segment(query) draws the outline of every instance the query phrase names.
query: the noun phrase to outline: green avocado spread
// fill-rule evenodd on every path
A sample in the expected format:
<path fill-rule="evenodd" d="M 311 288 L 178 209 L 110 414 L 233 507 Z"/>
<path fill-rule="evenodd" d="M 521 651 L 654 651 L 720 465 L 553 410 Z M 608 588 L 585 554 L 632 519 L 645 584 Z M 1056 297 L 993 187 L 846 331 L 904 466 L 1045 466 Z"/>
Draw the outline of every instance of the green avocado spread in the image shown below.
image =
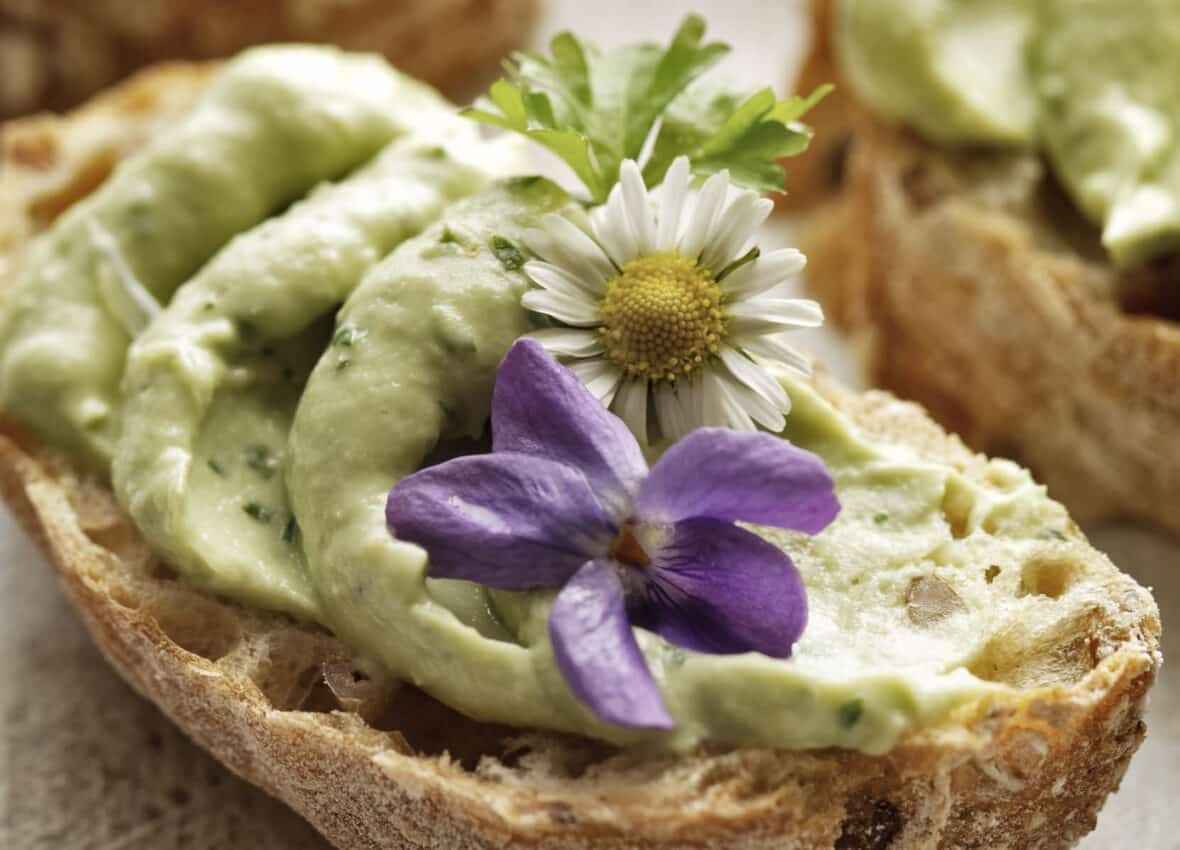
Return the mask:
<path fill-rule="evenodd" d="M 899 3 L 888 0 L 840 0 L 836 45 L 844 74 L 857 95 L 885 115 L 908 124 L 937 143 L 1034 146 L 1043 149 L 1061 181 L 1085 215 L 1102 228 L 1102 241 L 1114 263 L 1132 266 L 1180 249 L 1180 2 L 1176 0 L 941 0 Z"/>
<path fill-rule="evenodd" d="M 36 428 L 46 441 L 111 473 L 117 495 L 149 542 L 188 580 L 214 593 L 325 625 L 353 646 L 368 669 L 413 683 L 464 713 L 482 720 L 585 734 L 618 744 L 678 750 L 706 741 L 784 748 L 843 747 L 876 754 L 887 750 L 906 732 L 1019 683 L 998 647 L 1029 624 L 1055 619 L 1056 594 L 1029 591 L 1029 563 L 1051 563 L 1079 543 L 1063 510 L 1016 465 L 979 460 L 975 473 L 864 431 L 803 378 L 781 376 L 795 404 L 782 437 L 822 456 L 834 475 L 843 511 L 819 536 L 754 528 L 790 555 L 805 578 L 810 622 L 791 659 L 705 655 L 682 650 L 641 629 L 637 637 L 677 725 L 671 732 L 627 730 L 602 722 L 571 694 L 558 670 L 545 625 L 553 592 L 490 592 L 469 583 L 431 579 L 426 551 L 391 537 L 383 515 L 386 495 L 395 483 L 439 455 L 467 450 L 485 432 L 497 365 L 514 340 L 533 328 L 535 317 L 521 306 L 527 233 L 547 214 L 582 211 L 561 188 L 541 177 L 512 177 L 474 127 L 439 111 L 440 99 L 373 59 L 302 47 L 253 51 L 227 67 L 189 119 L 132 159 L 34 244 L 4 317 L 0 354 L 4 411 Z"/>

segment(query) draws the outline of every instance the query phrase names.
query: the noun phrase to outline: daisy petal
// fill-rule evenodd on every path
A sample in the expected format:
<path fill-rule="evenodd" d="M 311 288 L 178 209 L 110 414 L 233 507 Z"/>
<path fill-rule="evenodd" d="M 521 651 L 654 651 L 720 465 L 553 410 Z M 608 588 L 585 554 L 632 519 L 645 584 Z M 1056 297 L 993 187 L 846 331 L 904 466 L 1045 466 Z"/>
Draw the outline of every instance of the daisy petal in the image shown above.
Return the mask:
<path fill-rule="evenodd" d="M 552 460 L 510 452 L 462 457 L 422 470 L 399 481 L 389 495 L 386 508 L 387 521 L 394 535 L 429 550 L 431 577 L 468 580 L 499 589 L 516 590 L 559 586 L 576 572 L 589 555 L 609 546 L 617 530 L 611 518 L 606 514 L 586 477 L 578 470 Z"/>
<path fill-rule="evenodd" d="M 638 645 L 627 615 L 624 591 L 613 563 L 607 559 L 596 559 L 585 564 L 558 594 L 549 615 L 549 632 L 557 665 L 573 694 L 600 717 L 609 722 L 633 728 L 671 729 L 674 724 Z"/>
<path fill-rule="evenodd" d="M 636 242 L 636 253 L 639 257 L 653 252 L 655 241 L 654 225 L 646 187 L 638 165 L 632 160 L 626 160 L 621 164 L 619 184 L 621 188 L 624 209 Z"/>
<path fill-rule="evenodd" d="M 721 349 L 720 357 L 735 379 L 763 398 L 784 414 L 790 410 L 791 403 L 789 397 L 779 381 L 763 368 L 732 348 L 727 346 Z M 781 430 L 781 426 L 770 430 Z"/>
<path fill-rule="evenodd" d="M 655 250 L 662 252 L 669 252 L 675 249 L 683 210 L 689 186 L 690 169 L 688 157 L 679 156 L 673 162 L 666 173 L 660 189 L 658 233 L 656 239 Z"/>
<path fill-rule="evenodd" d="M 647 428 L 648 384 L 647 380 L 623 379 L 611 407 L 623 421 L 642 446 L 647 446 Z"/>
<path fill-rule="evenodd" d="M 550 353 L 558 357 L 569 357 L 582 358 L 595 356 L 604 352 L 605 348 L 600 335 L 596 331 L 561 328 L 548 328 L 529 333 L 528 338 L 536 340 Z"/>
<path fill-rule="evenodd" d="M 722 171 L 710 177 L 697 195 L 684 233 L 680 240 L 679 251 L 684 256 L 695 259 L 699 257 L 711 234 L 715 220 L 725 200 L 729 179 L 728 171 Z"/>
<path fill-rule="evenodd" d="M 805 375 L 810 375 L 812 371 L 812 364 L 810 358 L 793 348 L 782 340 L 783 334 L 748 337 L 740 340 L 736 343 L 745 351 L 754 356 L 761 357 L 774 362 L 779 362 Z"/>
<path fill-rule="evenodd" d="M 668 383 L 661 383 L 654 388 L 653 393 L 656 412 L 656 419 L 660 432 L 665 440 L 674 442 L 680 439 L 688 433 L 691 428 L 687 420 L 677 389 Z"/>
<path fill-rule="evenodd" d="M 685 435 L 694 428 L 699 427 L 705 422 L 704 415 L 704 370 L 698 370 L 686 381 L 681 381 L 677 392 L 681 410 L 686 422 Z"/>
<path fill-rule="evenodd" d="M 612 404 L 622 380 L 622 372 L 606 360 L 600 359 L 591 359 L 570 364 L 569 367 L 593 397 L 597 399 L 604 408 L 608 408 Z"/>
<path fill-rule="evenodd" d="M 621 186 L 617 183 L 611 191 L 606 203 L 590 211 L 590 218 L 596 239 L 616 266 L 620 269 L 637 256 L 637 242 L 625 209 Z"/>
<path fill-rule="evenodd" d="M 815 302 L 807 299 L 775 298 L 763 296 L 736 302 L 726 310 L 731 333 L 735 336 L 769 334 L 793 328 L 818 328 L 823 322 L 822 308 Z"/>
<path fill-rule="evenodd" d="M 740 267 L 720 281 L 722 291 L 730 295 L 740 297 L 750 297 L 761 293 L 789 279 L 800 272 L 806 265 L 806 258 L 799 250 L 787 248 L 763 254 L 755 260 Z"/>
<path fill-rule="evenodd" d="M 703 413 L 700 422 L 706 426 L 717 426 L 749 431 L 757 430 L 753 420 L 729 390 L 729 382 L 723 379 L 716 368 L 701 369 Z"/>
<path fill-rule="evenodd" d="M 523 339 L 514 344 L 501 364 L 493 396 L 492 411 L 493 448 L 495 452 L 517 452 L 566 464 L 579 470 L 591 481 L 600 498 L 613 509 L 628 502 L 631 493 L 646 473 L 647 464 L 634 438 L 621 421 L 606 410 L 570 370 L 560 365 L 533 340 Z M 601 361 L 586 362 L 611 367 Z"/>
<path fill-rule="evenodd" d="M 701 264 L 717 275 L 738 257 L 743 247 L 752 240 L 757 230 L 773 210 L 773 202 L 752 192 L 742 192 L 720 215 L 715 229 L 701 257 Z"/>
<path fill-rule="evenodd" d="M 579 327 L 590 327 L 600 324 L 597 304 L 588 300 L 583 296 L 573 297 L 542 289 L 536 289 L 526 292 L 521 299 L 521 304 L 527 309 L 550 316 L 563 323 Z"/>
<path fill-rule="evenodd" d="M 799 573 L 786 553 L 756 535 L 725 521 L 703 518 L 677 523 L 646 571 L 650 577 L 645 594 L 645 604 L 635 619 L 636 624 L 655 631 L 671 643 L 691 650 L 715 654 L 735 654 L 753 651 L 777 658 L 789 657 L 807 622 L 806 588 Z"/>
<path fill-rule="evenodd" d="M 597 303 L 600 293 L 595 292 L 581 279 L 564 269 L 546 262 L 533 260 L 524 264 L 524 272 L 538 286 L 549 291 L 572 298 L 578 298 L 592 304 Z"/>
<path fill-rule="evenodd" d="M 667 450 L 640 487 L 635 512 L 642 522 L 654 524 L 669 523 L 696 517 L 710 517 L 731 522 L 741 521 L 816 534 L 828 525 L 839 511 L 833 480 L 821 458 L 771 434 L 708 428 L 696 430 Z M 751 488 L 750 482 L 757 480 L 760 486 Z"/>
<path fill-rule="evenodd" d="M 571 273 L 586 281 L 587 285 L 600 293 L 605 291 L 606 285 L 617 273 L 609 258 L 598 244 L 586 233 L 567 217 L 554 213 L 547 213 L 542 220 L 543 230 L 530 230 L 525 236 L 525 245 L 544 260 L 568 269 Z"/>
<path fill-rule="evenodd" d="M 756 424 L 773 433 L 781 432 L 786 424 L 785 413 L 789 411 L 789 398 L 787 404 L 788 411 L 784 411 L 782 407 L 777 406 L 727 372 L 720 376 L 725 385 L 727 393 L 748 417 Z"/>

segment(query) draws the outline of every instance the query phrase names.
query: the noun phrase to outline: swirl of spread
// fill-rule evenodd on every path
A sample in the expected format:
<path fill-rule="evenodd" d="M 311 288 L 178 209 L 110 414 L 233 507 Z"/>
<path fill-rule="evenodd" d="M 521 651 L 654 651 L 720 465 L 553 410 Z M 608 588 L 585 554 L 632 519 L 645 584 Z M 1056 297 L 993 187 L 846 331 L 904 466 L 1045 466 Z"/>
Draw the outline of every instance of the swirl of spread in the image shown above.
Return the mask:
<path fill-rule="evenodd" d="M 123 430 L 112 468 L 116 492 L 152 546 L 206 589 L 235 593 L 244 600 L 312 619 L 319 609 L 304 568 L 298 526 L 288 506 L 283 477 L 287 434 L 302 387 L 325 343 L 333 314 L 369 268 L 398 244 L 436 218 L 448 202 L 481 187 L 487 179 L 480 169 L 456 159 L 434 138 L 412 137 L 391 145 L 375 161 L 338 185 L 325 185 L 281 215 L 237 237 L 175 294 L 171 304 L 130 347 L 125 373 Z M 471 154 L 475 128 L 455 118 L 446 135 L 450 149 Z M 334 335 L 332 345 L 345 348 L 357 342 L 345 332 Z"/>
<path fill-rule="evenodd" d="M 436 116 L 449 116 L 450 106 L 428 87 L 394 70 L 379 57 L 320 48 L 283 46 L 249 50 L 218 74 L 188 117 L 140 154 L 124 162 L 96 193 L 72 207 L 50 231 L 32 245 L 0 330 L 0 408 L 103 473 L 107 469 L 121 426 L 119 386 L 127 347 L 179 286 L 234 235 L 261 222 L 323 180 L 337 178 L 365 162 L 390 141 Z"/>

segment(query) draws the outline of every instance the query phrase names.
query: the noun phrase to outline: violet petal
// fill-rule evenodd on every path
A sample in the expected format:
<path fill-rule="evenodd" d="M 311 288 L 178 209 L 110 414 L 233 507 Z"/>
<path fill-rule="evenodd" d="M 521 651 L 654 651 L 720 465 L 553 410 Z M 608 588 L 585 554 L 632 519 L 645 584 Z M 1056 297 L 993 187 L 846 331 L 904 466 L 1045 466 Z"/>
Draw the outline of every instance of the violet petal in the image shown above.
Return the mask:
<path fill-rule="evenodd" d="M 645 572 L 648 580 L 642 605 L 633 614 L 636 625 L 655 631 L 671 643 L 696 651 L 717 654 L 732 654 L 753 651 L 777 658 L 788 658 L 807 621 L 806 591 L 801 576 L 788 556 L 774 545 L 746 530 L 724 521 L 699 517 L 670 527 Z"/>
<path fill-rule="evenodd" d="M 648 668 L 627 616 L 624 590 L 617 573 L 618 565 L 606 557 L 587 562 L 558 594 L 549 616 L 549 631 L 558 667 L 574 695 L 604 720 L 622 726 L 637 728 L 670 729 L 675 725 L 664 704 L 660 691 Z"/>
<path fill-rule="evenodd" d="M 824 462 L 817 456 L 771 434 L 715 428 L 697 429 L 665 452 L 638 491 L 636 515 L 642 523 L 663 524 L 699 517 L 755 523 L 816 534 L 828 525 L 840 510 L 832 478 Z"/>
<path fill-rule="evenodd" d="M 396 537 L 423 546 L 430 553 L 430 576 L 474 581 L 494 588 L 512 590 L 560 586 L 589 558 L 607 551 L 617 530 L 596 499 L 588 481 L 579 471 L 551 460 L 508 452 L 499 454 L 462 457 L 422 470 L 401 480 L 389 494 L 386 509 L 387 522 Z"/>
<path fill-rule="evenodd" d="M 630 499 L 638 483 L 647 474 L 647 464 L 635 439 L 624 423 L 600 404 L 571 371 L 560 364 L 534 340 L 522 339 L 514 344 L 500 365 L 492 405 L 493 448 L 495 452 L 518 452 L 560 462 L 581 470 L 591 482 L 602 501 L 621 517 L 630 508 Z"/>

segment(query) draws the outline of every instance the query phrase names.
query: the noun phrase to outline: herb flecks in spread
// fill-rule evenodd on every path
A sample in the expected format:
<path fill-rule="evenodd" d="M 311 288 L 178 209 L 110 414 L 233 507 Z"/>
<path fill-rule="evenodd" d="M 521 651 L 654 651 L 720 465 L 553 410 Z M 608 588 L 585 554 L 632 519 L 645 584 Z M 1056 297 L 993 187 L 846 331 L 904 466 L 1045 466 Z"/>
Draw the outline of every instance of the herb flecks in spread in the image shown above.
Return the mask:
<path fill-rule="evenodd" d="M 448 104 L 422 84 L 400 74 L 378 57 L 314 47 L 278 46 L 247 50 L 215 76 L 189 115 L 154 138 L 126 167 L 120 167 L 92 194 L 68 209 L 29 253 L 0 321 L 0 408 L 105 475 L 122 430 L 123 395 L 120 387 L 128 342 L 142 331 L 145 320 L 234 236 L 263 222 L 320 183 L 357 169 L 388 143 L 440 115 L 450 117 Z M 247 320 L 237 324 L 242 343 L 251 344 L 254 323 Z"/>
<path fill-rule="evenodd" d="M 572 691 L 601 718 L 622 726 L 663 729 L 674 725 L 631 627 L 647 628 L 678 647 L 713 654 L 759 653 L 786 659 L 806 624 L 806 595 L 801 577 L 785 552 L 733 523 L 740 521 L 816 534 L 840 511 L 829 472 L 820 458 L 773 436 L 720 429 L 698 429 L 665 453 L 650 471 L 634 437 L 576 379 L 531 340 L 521 340 L 509 352 L 499 370 L 492 407 L 493 454 L 455 459 L 404 478 L 390 493 L 386 519 L 396 536 L 427 548 L 435 577 L 470 580 L 505 591 L 561 587 L 548 617 L 549 631 L 559 668 Z"/>
<path fill-rule="evenodd" d="M 802 269 L 806 259 L 794 248 L 763 253 L 748 247 L 773 205 L 753 191 L 734 191 L 726 171 L 710 177 L 698 191 L 689 186 L 689 159 L 675 159 L 659 189 L 648 192 L 635 162 L 623 162 L 620 182 L 611 191 L 607 203 L 590 211 L 588 233 L 570 221 L 553 215 L 545 219 L 545 231 L 530 233 L 529 245 L 541 259 L 526 263 L 525 271 L 539 287 L 523 296 L 524 305 L 567 326 L 536 331 L 534 338 L 567 363 L 601 401 L 621 416 L 641 442 L 647 442 L 649 417 L 666 440 L 680 439 L 695 427 L 714 426 L 781 431 L 790 408 L 790 397 L 770 372 L 771 364 L 781 364 L 809 374 L 810 362 L 782 339 L 787 331 L 821 325 L 824 316 L 814 301 L 784 297 L 779 287 Z"/>

